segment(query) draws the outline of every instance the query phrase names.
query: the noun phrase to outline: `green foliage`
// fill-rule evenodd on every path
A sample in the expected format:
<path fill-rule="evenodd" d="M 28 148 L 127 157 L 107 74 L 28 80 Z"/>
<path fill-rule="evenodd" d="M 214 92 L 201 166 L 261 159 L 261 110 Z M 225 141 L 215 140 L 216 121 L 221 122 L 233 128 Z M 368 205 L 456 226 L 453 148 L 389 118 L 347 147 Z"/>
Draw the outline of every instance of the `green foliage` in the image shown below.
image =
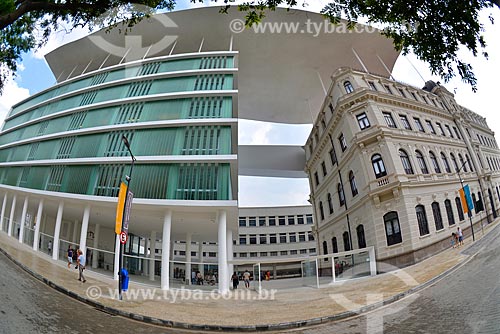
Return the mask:
<path fill-rule="evenodd" d="M 478 22 L 478 13 L 484 9 L 500 9 L 500 0 L 468 0 L 464 1 L 446 0 L 339 0 L 326 4 L 322 12 L 332 23 L 339 23 L 341 18 L 348 20 L 348 28 L 353 29 L 360 18 L 368 19 L 369 23 L 381 24 L 385 27 L 382 33 L 393 40 L 395 48 L 405 54 L 412 52 L 428 63 L 433 74 L 437 74 L 447 82 L 457 74 L 475 90 L 477 82 L 472 66 L 458 56 L 459 48 L 464 47 L 472 52 L 474 56 L 481 54 L 487 58 L 486 44 L 482 35 L 484 27 Z M 1 94 L 6 77 L 15 72 L 22 54 L 45 44 L 50 34 L 64 24 L 73 28 L 83 26 L 93 29 L 110 26 L 120 26 L 121 31 L 126 33 L 136 23 L 160 9 L 172 10 L 177 0 L 135 0 L 134 4 L 128 1 L 114 0 L 0 0 L 0 90 Z M 259 0 L 255 2 L 245 2 L 237 6 L 240 11 L 245 12 L 245 24 L 251 26 L 264 20 L 267 11 L 273 11 L 280 5 L 289 8 L 298 6 L 297 0 Z M 220 11 L 226 14 L 234 0 L 221 0 L 225 5 Z M 191 0 L 191 2 L 203 2 L 207 0 Z"/>

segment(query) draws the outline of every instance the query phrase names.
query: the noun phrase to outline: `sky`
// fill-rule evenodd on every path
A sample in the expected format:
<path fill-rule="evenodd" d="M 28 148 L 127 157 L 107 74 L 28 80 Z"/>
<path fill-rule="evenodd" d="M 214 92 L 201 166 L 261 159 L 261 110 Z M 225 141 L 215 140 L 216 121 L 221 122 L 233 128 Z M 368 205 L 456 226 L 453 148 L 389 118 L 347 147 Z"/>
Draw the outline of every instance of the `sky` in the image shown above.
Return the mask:
<path fill-rule="evenodd" d="M 497 24 L 491 25 L 487 18 L 488 13 L 482 13 L 480 20 L 485 26 L 485 38 L 490 59 L 486 60 L 483 56 L 475 58 L 466 49 L 460 53 L 472 64 L 478 80 L 478 90 L 475 94 L 469 86 L 457 79 L 445 84 L 440 78 L 432 76 L 426 64 L 418 60 L 414 55 L 400 56 L 393 69 L 393 77 L 398 81 L 421 88 L 426 80 L 440 81 L 450 92 L 454 92 L 457 102 L 486 118 L 489 126 L 496 133 L 500 133 L 500 111 L 499 104 L 496 98 L 498 93 L 498 80 L 500 76 L 500 44 L 497 40 L 500 35 L 500 13 L 497 9 L 494 14 Z M 12 105 L 38 92 L 55 84 L 55 80 L 44 59 L 44 55 L 61 45 L 85 36 L 88 32 L 83 29 L 77 29 L 69 35 L 63 32 L 52 35 L 47 44 L 35 53 L 31 52 L 24 56 L 15 79 L 9 80 L 6 84 L 4 92 L 0 97 L 0 121 L 2 121 Z M 273 206 L 306 205 L 309 197 L 309 184 L 307 179 L 294 179 L 239 176 L 239 205 L 243 207 L 254 206 Z M 239 120 L 239 144 L 268 145 L 304 145 L 312 126 L 308 125 L 289 125 L 243 120 Z M 318 12 L 322 7 L 323 2 L 313 0 L 311 4 L 304 9 Z M 204 6 L 200 4 L 191 4 L 183 0 L 178 3 L 176 9 L 180 9 Z"/>

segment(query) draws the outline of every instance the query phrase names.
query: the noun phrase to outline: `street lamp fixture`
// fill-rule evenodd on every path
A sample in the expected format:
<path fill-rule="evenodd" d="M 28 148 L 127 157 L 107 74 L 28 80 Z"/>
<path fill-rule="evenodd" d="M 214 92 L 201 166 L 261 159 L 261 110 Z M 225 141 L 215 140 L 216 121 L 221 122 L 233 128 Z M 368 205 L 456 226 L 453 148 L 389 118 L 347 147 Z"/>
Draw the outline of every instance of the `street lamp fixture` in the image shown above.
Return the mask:
<path fill-rule="evenodd" d="M 470 208 L 469 207 L 467 200 L 465 200 L 465 203 L 467 210 L 470 223 L 470 225 L 473 241 L 475 241 L 475 237 L 474 232 L 472 220 L 472 213 Z M 460 174 L 460 171 L 464 168 L 465 164 L 469 162 L 469 160 L 466 160 L 461 166 L 461 167 L 457 169 L 457 173 L 461 184 L 462 190 L 464 193 L 464 197 L 465 195 L 465 191 L 463 181 Z"/>
<path fill-rule="evenodd" d="M 122 141 L 128 151 L 130 155 L 132 160 L 131 162 L 131 166 L 129 175 L 126 175 L 125 178 L 127 182 L 127 190 L 125 196 L 125 204 L 123 209 L 122 220 L 122 225 L 121 232 L 126 232 L 128 235 L 128 225 L 124 230 L 126 215 L 127 205 L 129 198 L 129 192 L 133 169 L 136 159 L 131 150 L 129 141 L 125 135 L 122 135 Z M 123 243 L 120 244 L 119 259 L 119 266 L 118 280 L 119 300 L 122 300 L 122 285 L 123 281 L 122 272 L 123 261 L 124 245 Z"/>

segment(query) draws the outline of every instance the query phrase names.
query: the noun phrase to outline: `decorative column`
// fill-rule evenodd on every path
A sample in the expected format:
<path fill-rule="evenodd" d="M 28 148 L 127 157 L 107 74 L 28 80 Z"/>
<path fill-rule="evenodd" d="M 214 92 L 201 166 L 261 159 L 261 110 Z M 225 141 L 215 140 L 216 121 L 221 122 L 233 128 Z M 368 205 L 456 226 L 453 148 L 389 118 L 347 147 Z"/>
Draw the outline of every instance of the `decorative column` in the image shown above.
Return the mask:
<path fill-rule="evenodd" d="M 29 202 L 29 198 L 30 197 L 26 196 L 24 201 L 21 220 L 20 226 L 19 239 L 20 244 L 21 243 L 23 243 L 24 233 L 25 224 L 26 220 L 27 211 Z"/>
<path fill-rule="evenodd" d="M 63 213 L 64 206 L 64 202 L 61 201 L 59 204 L 56 218 L 56 222 L 55 226 L 54 235 L 53 250 L 52 257 L 53 261 L 58 259 L 59 250 L 59 246 L 60 232 Z"/>
<path fill-rule="evenodd" d="M 228 261 L 232 261 L 233 259 L 233 231 L 229 229 L 227 231 L 227 238 L 226 242 L 227 246 L 227 259 Z M 231 275 L 234 271 L 234 265 L 232 264 L 228 264 L 228 274 Z"/>
<path fill-rule="evenodd" d="M 94 269 L 98 268 L 98 258 L 99 254 L 97 250 L 98 248 L 100 233 L 100 224 L 96 224 L 94 234 L 93 247 L 92 266 Z"/>
<path fill-rule="evenodd" d="M 204 266 L 203 261 L 204 263 L 203 252 L 203 243 L 201 240 L 199 243 L 198 251 L 199 257 L 198 255 L 199 261 L 200 263 L 199 268 L 202 278 L 204 278 Z"/>
<path fill-rule="evenodd" d="M 227 263 L 227 246 L 226 242 L 227 238 L 226 234 L 227 230 L 226 215 L 226 211 L 222 210 L 218 212 L 218 279 L 219 293 L 224 294 L 229 293 L 229 281 Z"/>
<path fill-rule="evenodd" d="M 150 242 L 150 255 L 149 274 L 149 280 L 154 282 L 155 278 L 155 271 L 156 243 L 156 231 L 151 231 Z"/>
<path fill-rule="evenodd" d="M 192 276 L 191 253 L 192 234 L 188 233 L 186 234 L 185 247 L 185 252 L 186 270 L 185 277 L 188 282 L 187 285 L 191 285 L 192 283 Z"/>
<path fill-rule="evenodd" d="M 10 217 L 8 227 L 8 236 L 11 236 L 12 234 L 13 223 L 14 219 L 14 215 L 16 206 L 17 194 L 14 194 L 11 207 Z"/>
<path fill-rule="evenodd" d="M 4 230 L 3 229 L 3 223 L 5 215 L 5 209 L 7 205 L 7 191 L 4 195 L 4 197 L 1 211 L 0 220 L 0 231 Z"/>
<path fill-rule="evenodd" d="M 84 213 L 82 221 L 82 225 L 80 235 L 80 240 L 79 249 L 82 251 L 86 261 L 87 261 L 86 256 L 86 244 L 88 227 L 90 212 L 90 205 L 87 205 L 84 210 Z"/>
<path fill-rule="evenodd" d="M 165 214 L 162 235 L 162 245 L 161 268 L 161 290 L 169 290 L 169 279 L 170 265 L 169 261 L 170 255 L 170 240 L 171 234 L 172 214 L 172 210 L 167 210 Z"/>
<path fill-rule="evenodd" d="M 39 203 L 38 209 L 36 217 L 36 222 L 34 234 L 33 245 L 33 250 L 38 251 L 39 240 L 40 228 L 42 215 L 43 211 L 43 207 L 44 201 L 42 198 Z"/>

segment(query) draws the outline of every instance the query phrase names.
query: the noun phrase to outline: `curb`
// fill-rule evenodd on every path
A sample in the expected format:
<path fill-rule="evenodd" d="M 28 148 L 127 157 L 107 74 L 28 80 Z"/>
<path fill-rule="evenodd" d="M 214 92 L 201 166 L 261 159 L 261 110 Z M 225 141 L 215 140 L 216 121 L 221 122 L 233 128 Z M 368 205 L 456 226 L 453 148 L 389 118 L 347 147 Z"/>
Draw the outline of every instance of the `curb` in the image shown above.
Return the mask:
<path fill-rule="evenodd" d="M 79 295 L 55 283 L 35 272 L 15 259 L 2 248 L 0 246 L 0 252 L 6 256 L 11 261 L 33 277 L 59 292 L 88 305 L 110 314 L 128 318 L 150 324 L 173 328 L 193 330 L 236 332 L 245 332 L 268 331 L 294 329 L 327 323 L 341 320 L 375 310 L 395 302 L 430 286 L 448 275 L 452 272 L 466 264 L 474 258 L 477 253 L 458 263 L 444 272 L 423 283 L 408 290 L 397 294 L 380 302 L 365 306 L 355 310 L 342 312 L 334 315 L 290 322 L 270 324 L 243 326 L 230 326 L 200 325 L 174 321 L 146 316 L 133 313 L 106 306 L 94 300 Z"/>

